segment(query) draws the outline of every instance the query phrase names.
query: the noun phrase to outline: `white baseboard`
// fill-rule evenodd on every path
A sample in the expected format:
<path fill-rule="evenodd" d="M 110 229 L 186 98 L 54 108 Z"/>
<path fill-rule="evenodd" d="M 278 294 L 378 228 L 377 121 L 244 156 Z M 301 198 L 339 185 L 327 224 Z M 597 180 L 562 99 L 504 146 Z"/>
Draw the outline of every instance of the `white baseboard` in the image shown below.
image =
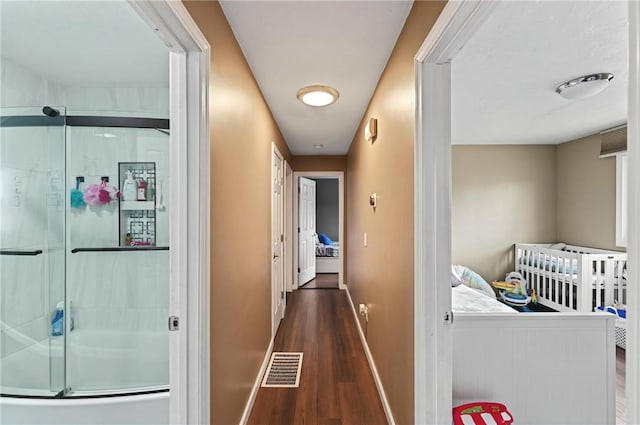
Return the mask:
<path fill-rule="evenodd" d="M 346 293 L 352 310 L 362 344 L 378 390 L 383 406 L 384 411 L 389 425 L 396 425 L 381 381 L 366 339 L 363 331 L 361 327 L 359 319 L 348 288 L 345 286 Z"/>
<path fill-rule="evenodd" d="M 241 418 L 239 425 L 246 425 L 250 416 L 253 406 L 259 390 L 261 386 L 262 379 L 268 365 L 273 349 L 274 343 L 273 338 L 269 345 L 262 364 L 257 375 L 256 380 L 253 387 Z"/>

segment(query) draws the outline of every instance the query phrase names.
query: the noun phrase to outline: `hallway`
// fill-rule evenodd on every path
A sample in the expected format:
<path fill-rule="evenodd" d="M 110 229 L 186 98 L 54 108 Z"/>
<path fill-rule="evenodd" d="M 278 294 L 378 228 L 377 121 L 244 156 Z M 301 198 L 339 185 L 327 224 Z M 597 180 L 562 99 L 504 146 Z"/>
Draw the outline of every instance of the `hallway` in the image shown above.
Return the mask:
<path fill-rule="evenodd" d="M 304 355 L 299 388 L 260 388 L 248 423 L 252 425 L 323 424 L 330 425 L 353 424 L 387 424 L 386 419 L 373 377 L 366 359 L 346 293 L 339 290 L 309 290 L 293 291 L 286 312 L 275 339 L 274 351 L 303 351 Z"/>

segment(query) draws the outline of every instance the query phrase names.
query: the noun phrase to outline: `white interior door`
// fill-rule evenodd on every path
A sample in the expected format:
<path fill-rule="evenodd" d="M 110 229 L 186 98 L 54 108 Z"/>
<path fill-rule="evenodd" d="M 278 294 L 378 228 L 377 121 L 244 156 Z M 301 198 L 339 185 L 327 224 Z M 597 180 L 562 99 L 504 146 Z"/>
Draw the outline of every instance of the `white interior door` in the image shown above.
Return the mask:
<path fill-rule="evenodd" d="M 316 227 L 316 182 L 300 176 L 299 181 L 299 210 L 298 208 L 299 242 L 298 264 L 299 272 L 299 285 L 303 285 L 316 277 L 315 247 Z"/>
<path fill-rule="evenodd" d="M 272 304 L 272 335 L 275 335 L 281 320 L 284 316 L 285 302 L 284 274 L 283 263 L 283 247 L 284 231 L 283 224 L 284 220 L 283 199 L 283 159 L 274 144 L 272 155 Z"/>

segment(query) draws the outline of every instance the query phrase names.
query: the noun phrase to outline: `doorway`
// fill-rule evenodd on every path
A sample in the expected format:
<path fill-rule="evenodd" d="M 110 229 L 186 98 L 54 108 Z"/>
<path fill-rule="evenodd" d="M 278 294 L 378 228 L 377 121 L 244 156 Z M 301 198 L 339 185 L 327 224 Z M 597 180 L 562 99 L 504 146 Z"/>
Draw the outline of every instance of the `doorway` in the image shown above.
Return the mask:
<path fill-rule="evenodd" d="M 344 172 L 310 172 L 293 172 L 293 246 L 294 250 L 293 261 L 293 282 L 289 290 L 295 290 L 299 288 L 335 288 L 344 289 L 344 255 L 345 251 L 344 240 Z"/>
<path fill-rule="evenodd" d="M 272 255 L 271 274 L 272 296 L 271 306 L 272 332 L 272 338 L 275 338 L 276 333 L 281 320 L 284 318 L 285 307 L 286 303 L 284 281 L 284 220 L 284 175 L 285 163 L 282 155 L 274 143 L 272 143 L 272 159 L 271 164 L 272 168 L 271 179 L 272 212 L 271 216 L 272 222 L 271 228 L 272 238 Z"/>
<path fill-rule="evenodd" d="M 444 290 L 433 283 L 450 277 L 451 228 L 450 200 L 451 82 L 451 62 L 461 48 L 473 35 L 495 6 L 489 2 L 476 3 L 448 3 L 416 56 L 416 156 L 415 179 L 416 186 L 415 315 L 415 423 L 441 423 L 450 420 L 451 404 L 451 325 L 441 319 L 450 307 L 450 289 Z M 629 99 L 629 151 L 637 167 L 639 160 L 635 146 L 638 141 L 638 106 L 640 102 L 638 87 L 638 68 L 640 7 L 632 1 L 629 5 L 630 40 Z M 637 342 L 639 323 L 637 315 L 628 323 L 627 338 L 628 359 L 635 359 L 627 364 L 627 422 L 637 424 L 639 415 L 638 401 L 639 359 Z M 637 230 L 637 211 L 640 194 L 637 183 L 630 193 L 630 219 L 629 275 L 636 275 L 638 269 Z M 638 305 L 638 287 L 631 287 L 627 299 L 629 305 Z M 632 172 L 628 177 L 633 181 L 638 180 L 638 173 Z"/>

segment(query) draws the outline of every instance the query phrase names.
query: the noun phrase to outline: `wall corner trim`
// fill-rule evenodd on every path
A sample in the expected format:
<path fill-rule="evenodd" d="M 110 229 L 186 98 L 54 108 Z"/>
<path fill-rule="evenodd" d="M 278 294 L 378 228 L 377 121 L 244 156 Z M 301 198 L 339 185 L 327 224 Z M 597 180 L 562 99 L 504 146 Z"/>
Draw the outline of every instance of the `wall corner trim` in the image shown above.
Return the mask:
<path fill-rule="evenodd" d="M 375 382 L 378 390 L 386 417 L 389 425 L 395 425 L 395 421 L 388 401 L 379 375 L 374 361 L 359 321 L 348 287 L 345 287 L 344 289 L 348 298 L 361 341 Z"/>
<path fill-rule="evenodd" d="M 259 370 L 248 400 L 239 423 L 239 425 L 246 425 L 248 421 L 259 390 L 261 386 L 263 376 L 266 371 L 273 350 L 274 344 L 274 340 L 272 338 L 265 354 L 263 361 Z"/>

